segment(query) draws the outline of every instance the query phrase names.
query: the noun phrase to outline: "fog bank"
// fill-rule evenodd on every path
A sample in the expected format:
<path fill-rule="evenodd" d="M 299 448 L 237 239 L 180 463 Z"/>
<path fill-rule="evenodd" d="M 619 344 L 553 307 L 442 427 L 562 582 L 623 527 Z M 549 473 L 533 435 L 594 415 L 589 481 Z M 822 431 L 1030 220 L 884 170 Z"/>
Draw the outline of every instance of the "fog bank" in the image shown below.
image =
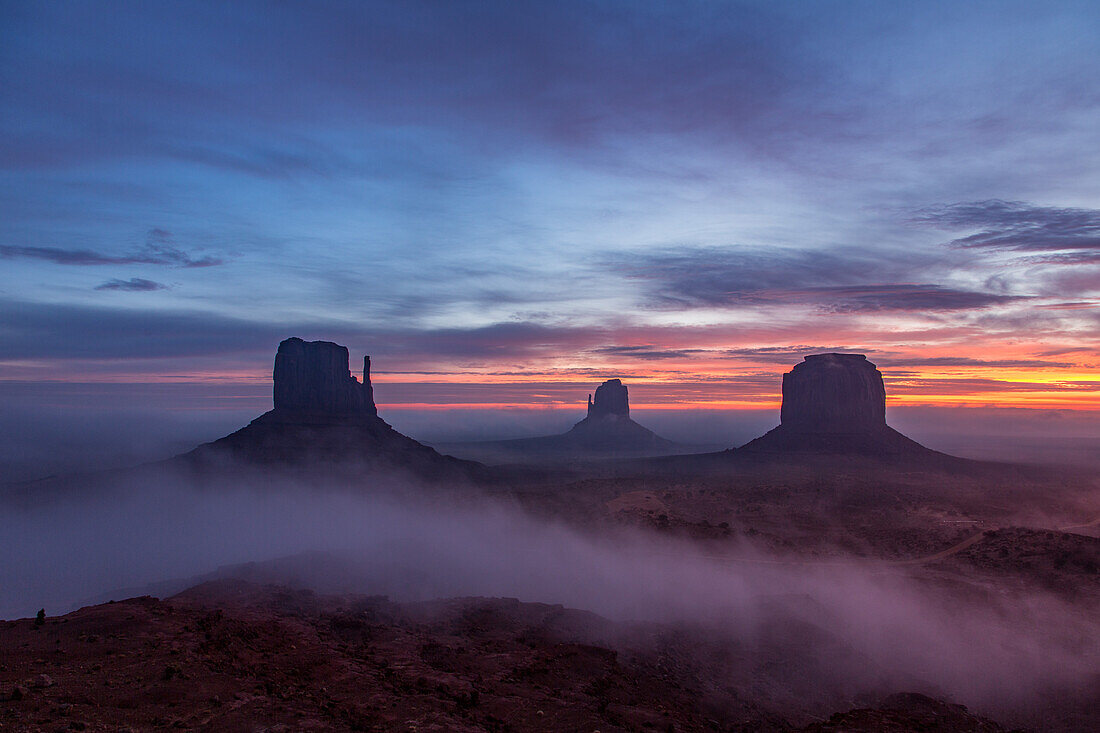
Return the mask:
<path fill-rule="evenodd" d="M 52 615 L 70 611 L 75 604 L 131 595 L 155 582 L 192 578 L 225 565 L 307 554 L 269 567 L 270 579 L 285 579 L 323 591 L 389 595 L 397 601 L 457 596 L 514 597 L 593 611 L 614 620 L 696 624 L 749 645 L 768 633 L 793 634 L 804 625 L 813 630 L 810 638 L 844 650 L 837 659 L 823 649 L 807 648 L 798 654 L 827 654 L 822 663 L 839 675 L 854 674 L 909 681 L 909 685 L 946 692 L 968 704 L 995 704 L 1008 691 L 1022 701 L 1052 685 L 1073 685 L 1097 673 L 1100 621 L 1047 596 L 985 593 L 952 594 L 910 581 L 896 568 L 874 563 L 789 564 L 742 549 L 722 558 L 704 556 L 698 546 L 650 533 L 615 528 L 591 534 L 553 522 L 536 520 L 513 507 L 480 499 L 433 499 L 399 486 L 400 494 L 362 496 L 330 487 L 294 485 L 228 486 L 195 490 L 167 474 L 115 497 L 0 512 L 0 534 L 8 551 L 0 571 L 0 617 L 26 617 L 43 607 Z"/>

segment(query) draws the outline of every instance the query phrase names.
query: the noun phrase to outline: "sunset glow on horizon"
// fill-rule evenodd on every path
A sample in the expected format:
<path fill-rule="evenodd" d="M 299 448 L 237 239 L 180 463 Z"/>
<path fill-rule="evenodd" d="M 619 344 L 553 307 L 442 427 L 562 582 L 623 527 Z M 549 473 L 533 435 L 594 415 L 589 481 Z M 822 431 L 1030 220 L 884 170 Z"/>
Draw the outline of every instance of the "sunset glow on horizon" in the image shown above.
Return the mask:
<path fill-rule="evenodd" d="M 771 363 L 743 364 L 735 371 L 712 365 L 692 372 L 693 361 L 652 369 L 626 364 L 609 364 L 578 369 L 500 373 L 471 369 L 448 373 L 375 371 L 371 382 L 380 390 L 379 407 L 384 408 L 443 410 L 450 408 L 475 409 L 576 409 L 602 379 L 622 377 L 633 392 L 632 406 L 639 410 L 688 409 L 779 409 L 781 376 L 791 368 Z M 1100 410 L 1100 383 L 1095 370 L 1086 366 L 1045 369 L 1003 367 L 996 369 L 967 366 L 939 366 L 897 369 L 883 368 L 888 404 L 952 407 L 964 406 Z M 240 397 L 247 400 L 270 389 L 270 371 L 214 374 L 206 373 L 166 375 L 116 374 L 39 380 L 43 383 L 239 385 L 249 388 Z"/>

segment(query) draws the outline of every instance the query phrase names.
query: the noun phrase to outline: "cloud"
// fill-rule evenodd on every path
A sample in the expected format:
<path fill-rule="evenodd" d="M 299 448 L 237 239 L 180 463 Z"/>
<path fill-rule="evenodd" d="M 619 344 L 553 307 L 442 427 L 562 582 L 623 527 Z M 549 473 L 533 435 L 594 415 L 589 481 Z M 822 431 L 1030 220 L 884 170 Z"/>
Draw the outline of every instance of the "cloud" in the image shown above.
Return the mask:
<path fill-rule="evenodd" d="M 717 247 L 683 246 L 607 258 L 605 268 L 632 278 L 654 283 L 660 296 L 670 301 L 684 300 L 705 303 L 725 303 L 734 300 L 751 300 L 753 294 L 779 288 L 841 280 L 852 269 L 854 264 L 865 259 L 861 254 L 754 248 L 742 246 Z"/>
<path fill-rule="evenodd" d="M 751 306 L 797 304 L 815 306 L 824 312 L 843 313 L 898 311 L 952 311 L 977 309 L 1023 300 L 1026 296 L 971 290 L 930 283 L 898 282 L 859 282 L 864 272 L 905 277 L 932 265 L 900 254 L 889 258 L 878 252 L 817 252 L 805 250 L 767 250 L 737 247 L 725 248 L 686 247 L 614 260 L 607 265 L 631 278 L 650 282 L 657 307 L 687 308 L 698 306 Z"/>
<path fill-rule="evenodd" d="M 825 74 L 795 54 L 792 41 L 800 24 L 782 14 L 749 6 L 681 12 L 631 3 L 617 6 L 567 2 L 534 8 L 496 1 L 462 8 L 445 3 L 377 3 L 330 4 L 324 10 L 243 3 L 231 11 L 215 3 L 180 11 L 139 7 L 112 23 L 105 23 L 94 7 L 76 4 L 63 14 L 47 9 L 32 10 L 13 27 L 12 61 L 22 53 L 43 57 L 7 86 L 6 96 L 24 106 L 64 116 L 78 113 L 87 128 L 75 134 L 67 128 L 24 132 L 0 157 L 7 164 L 46 165 L 81 157 L 156 151 L 265 176 L 314 168 L 317 160 L 288 149 L 272 153 L 255 144 L 256 137 L 276 126 L 293 127 L 315 115 L 357 119 L 357 125 L 431 126 L 446 118 L 450 127 L 506 142 L 510 134 L 563 146 L 591 148 L 615 133 L 704 131 L 720 136 L 781 134 L 765 121 L 793 103 L 789 98 Z M 227 121 L 233 146 L 191 142 Z M 50 56 L 39 45 L 65 44 L 72 48 L 73 57 Z M 791 115 L 785 124 L 812 133 L 814 121 Z M 156 43 L 148 41 L 146 29 L 164 28 Z M 217 61 L 201 52 L 211 46 L 222 49 Z M 180 58 L 187 58 L 186 74 L 179 73 Z M 63 93 L 74 83 L 83 94 Z"/>
<path fill-rule="evenodd" d="M 862 353 L 872 359 L 877 366 L 891 369 L 891 375 L 895 377 L 902 375 L 893 369 L 901 367 L 972 367 L 995 368 L 1072 368 L 1074 364 L 1067 362 L 1051 361 L 1043 359 L 984 359 L 961 356 L 891 356 L 878 349 L 862 347 L 797 345 L 793 346 L 782 346 L 728 349 L 721 352 L 727 356 L 759 362 L 794 365 L 807 355 L 823 353 Z M 1057 354 L 1042 354 L 1048 356 Z"/>
<path fill-rule="evenodd" d="M 194 310 L 151 310 L 9 300 L 0 299 L 0 322 L 10 325 L 0 330 L 0 359 L 75 358 L 110 359 L 183 357 L 251 353 L 266 361 L 280 341 L 294 334 L 310 340 L 331 340 L 348 345 L 353 353 L 385 354 L 389 359 L 418 359 L 424 357 L 490 362 L 502 358 L 540 359 L 580 351 L 592 343 L 606 342 L 609 334 L 605 330 L 567 327 L 555 328 L 527 323 L 499 323 L 483 327 L 412 330 L 381 327 L 359 327 L 320 320 L 296 320 L 277 323 L 231 317 L 219 313 Z"/>
<path fill-rule="evenodd" d="M 97 290 L 109 290 L 131 292 L 144 292 L 168 289 L 168 286 L 157 282 L 141 278 L 132 278 L 128 280 L 112 279 L 105 282 L 95 288 Z"/>
<path fill-rule="evenodd" d="M 994 200 L 937 205 L 916 211 L 911 221 L 941 229 L 978 229 L 982 231 L 950 241 L 953 247 L 1025 252 L 1054 252 L 1070 250 L 1075 252 L 1041 258 L 1042 262 L 1052 264 L 1100 263 L 1100 210 L 1036 206 L 1022 201 Z"/>
<path fill-rule="evenodd" d="M 1028 257 L 1022 261 L 1026 264 L 1074 265 L 1093 265 L 1100 264 L 1100 249 L 1094 252 L 1088 251 L 1060 252 Z"/>
<path fill-rule="evenodd" d="M 516 141 L 606 152 L 608 142 L 639 135 L 702 136 L 712 154 L 736 146 L 752 153 L 791 159 L 803 167 L 828 160 L 829 144 L 858 147 L 870 159 L 877 143 L 896 151 L 910 137 L 923 160 L 976 142 L 995 149 L 1022 131 L 1052 128 L 1051 113 L 1088 105 L 1091 97 L 1083 78 L 1094 57 L 1085 21 L 1071 33 L 1057 24 L 1029 24 L 1036 47 L 1055 42 L 1076 54 L 1036 54 L 1027 70 L 1013 74 L 1010 101 L 1030 92 L 1030 107 L 1006 102 L 1001 57 L 989 51 L 1012 30 L 1011 14 L 975 10 L 885 9 L 880 13 L 836 13 L 827 6 L 792 9 L 766 2 L 690 4 L 620 2 L 590 3 L 566 0 L 532 7 L 526 3 L 327 3 L 321 13 L 312 6 L 196 2 L 183 9 L 140 4 L 107 23 L 95 2 L 36 7 L 11 18 L 0 67 L 13 69 L 0 90 L 7 108 L 32 111 L 32 123 L 9 125 L 15 143 L 0 151 L 0 164 L 57 166 L 99 157 L 159 154 L 268 177 L 328 170 L 302 131 L 322 120 L 356 120 L 356 127 L 447 128 L 503 148 Z M 955 58 L 913 56 L 914 46 L 930 52 L 963 27 L 983 37 Z M 943 136 L 945 109 L 962 123 Z M 863 44 L 866 37 L 882 37 L 882 44 Z"/>
<path fill-rule="evenodd" d="M 196 258 L 189 253 L 172 245 L 170 233 L 160 229 L 152 229 L 147 238 L 147 243 L 144 247 L 126 254 L 116 255 L 98 251 L 83 249 L 74 250 L 52 247 L 0 245 L 0 258 L 9 259 L 21 258 L 42 260 L 62 265 L 81 266 L 126 265 L 158 265 L 182 268 L 204 268 L 223 264 L 225 260 L 209 256 Z"/>
<path fill-rule="evenodd" d="M 1038 356 L 1043 357 L 1061 356 L 1072 353 L 1085 353 L 1090 354 L 1094 352 L 1094 348 L 1090 346 L 1065 346 L 1038 352 Z"/>
<path fill-rule="evenodd" d="M 834 312 L 918 311 L 945 311 L 977 309 L 1027 299 L 1027 296 L 1017 296 L 951 288 L 930 284 L 891 283 L 862 286 L 845 286 L 825 287 L 786 291 L 773 291 L 772 298 L 797 302 L 803 299 L 820 303 L 822 308 Z"/>
<path fill-rule="evenodd" d="M 966 357 L 932 357 L 911 356 L 907 357 L 881 357 L 875 360 L 880 367 L 913 367 L 920 366 L 943 367 L 1021 368 L 1072 368 L 1074 364 L 1067 362 L 1050 361 L 1041 359 L 995 359 L 991 360 Z"/>
<path fill-rule="evenodd" d="M 748 347 L 727 349 L 720 353 L 726 356 L 741 359 L 747 359 L 756 362 L 793 365 L 799 362 L 807 355 L 825 353 L 856 353 L 871 354 L 876 350 L 867 348 L 836 346 L 793 345 L 789 346 L 757 347 Z"/>
<path fill-rule="evenodd" d="M 651 345 L 615 345 L 613 346 L 605 346 L 589 349 L 589 353 L 599 354 L 645 360 L 686 359 L 704 350 L 696 349 L 665 349 Z"/>
<path fill-rule="evenodd" d="M 982 392 L 1095 392 L 1100 391 L 1100 380 L 1069 380 L 1052 383 L 999 380 L 991 378 L 953 378 L 937 379 L 887 376 L 887 392 L 893 394 L 902 394 L 971 395 Z"/>
<path fill-rule="evenodd" d="M 892 356 L 878 349 L 856 346 L 828 346 L 796 345 L 786 346 L 741 348 L 723 350 L 723 354 L 731 357 L 763 362 L 794 365 L 806 355 L 824 353 L 861 353 L 866 355 L 880 367 L 889 368 L 926 366 L 933 367 L 1035 368 L 1070 368 L 1075 365 L 1068 362 L 1052 361 L 1044 359 L 985 359 L 962 356 L 928 356 L 914 355 Z M 1069 351 L 1088 351 L 1082 348 L 1059 350 L 1055 352 L 1040 354 L 1040 356 L 1053 356 Z M 895 370 L 893 376 L 900 376 Z"/>
<path fill-rule="evenodd" d="M 0 300 L 0 321 L 11 325 L 0 330 L 0 359 L 76 358 L 107 359 L 183 357 L 268 350 L 289 335 L 287 328 L 197 311 L 163 311 Z"/>

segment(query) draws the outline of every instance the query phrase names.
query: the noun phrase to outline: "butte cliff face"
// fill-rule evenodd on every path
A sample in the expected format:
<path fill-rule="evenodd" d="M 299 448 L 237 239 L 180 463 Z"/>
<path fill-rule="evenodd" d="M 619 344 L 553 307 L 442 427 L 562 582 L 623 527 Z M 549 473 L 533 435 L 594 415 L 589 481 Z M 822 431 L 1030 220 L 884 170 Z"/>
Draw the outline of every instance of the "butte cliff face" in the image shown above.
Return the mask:
<path fill-rule="evenodd" d="M 587 416 L 562 436 L 555 436 L 578 452 L 602 452 L 612 455 L 650 454 L 674 451 L 676 444 L 659 436 L 636 422 L 629 417 L 629 406 L 628 389 L 619 379 L 609 379 L 597 387 L 594 396 L 589 396 Z"/>
<path fill-rule="evenodd" d="M 886 395 L 882 374 L 863 354 L 826 353 L 808 356 L 783 377 L 780 426 L 745 445 L 739 450 L 751 452 L 859 453 L 873 455 L 936 454 L 889 427 L 886 422 Z"/>
<path fill-rule="evenodd" d="M 857 433 L 878 431 L 886 427 L 885 387 L 882 376 L 874 364 L 861 354 L 828 353 L 808 356 L 783 377 L 782 392 L 781 424 L 792 432 L 813 433 Z"/>
<path fill-rule="evenodd" d="M 363 380 L 361 384 L 350 372 L 348 348 L 334 343 L 322 341 L 307 342 L 297 338 L 289 338 L 280 343 L 275 360 L 273 375 L 273 401 L 275 410 L 286 412 L 305 412 L 337 416 L 377 416 L 370 379 L 370 356 L 364 357 Z"/>
<path fill-rule="evenodd" d="M 594 398 L 589 396 L 587 417 L 598 419 L 609 416 L 629 418 L 629 403 L 627 386 L 623 385 L 620 379 L 609 379 L 597 387 Z"/>
<path fill-rule="evenodd" d="M 628 389 L 618 378 L 607 380 L 597 387 L 594 394 L 589 396 L 587 416 L 564 434 L 527 440 L 530 447 L 541 448 L 578 457 L 626 457 L 664 454 L 677 452 L 680 446 L 654 433 L 630 418 Z"/>
<path fill-rule="evenodd" d="M 226 457 L 245 463 L 303 468 L 308 471 L 354 470 L 357 476 L 382 472 L 412 474 L 422 478 L 454 480 L 479 477 L 483 466 L 444 455 L 395 430 L 378 416 L 371 385 L 369 357 L 365 357 L 362 383 L 350 374 L 348 348 L 334 343 L 290 338 L 278 345 L 273 374 L 273 408 L 233 434 L 201 446 L 184 457 L 201 466 L 218 468 Z"/>

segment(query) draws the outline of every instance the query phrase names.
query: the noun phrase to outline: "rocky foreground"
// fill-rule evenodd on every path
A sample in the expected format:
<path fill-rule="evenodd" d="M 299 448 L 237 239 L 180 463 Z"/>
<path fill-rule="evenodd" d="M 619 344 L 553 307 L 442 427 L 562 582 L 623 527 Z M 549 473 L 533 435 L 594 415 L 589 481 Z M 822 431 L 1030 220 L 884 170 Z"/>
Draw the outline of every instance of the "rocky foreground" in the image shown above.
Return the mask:
<path fill-rule="evenodd" d="M 479 598 L 398 604 L 379 597 L 317 596 L 309 592 L 226 580 L 198 586 L 167 600 L 144 597 L 85 608 L 58 618 L 28 619 L 0 623 L 1 729 L 15 731 L 180 729 L 222 731 L 337 730 L 480 731 L 810 730 L 815 731 L 997 731 L 1003 728 L 956 705 L 915 694 L 893 695 L 825 720 L 797 726 L 707 678 L 685 663 L 675 645 L 647 644 L 649 652 L 622 642 L 624 629 L 592 614 L 548 605 Z M 618 652 L 599 642 L 619 638 Z"/>

